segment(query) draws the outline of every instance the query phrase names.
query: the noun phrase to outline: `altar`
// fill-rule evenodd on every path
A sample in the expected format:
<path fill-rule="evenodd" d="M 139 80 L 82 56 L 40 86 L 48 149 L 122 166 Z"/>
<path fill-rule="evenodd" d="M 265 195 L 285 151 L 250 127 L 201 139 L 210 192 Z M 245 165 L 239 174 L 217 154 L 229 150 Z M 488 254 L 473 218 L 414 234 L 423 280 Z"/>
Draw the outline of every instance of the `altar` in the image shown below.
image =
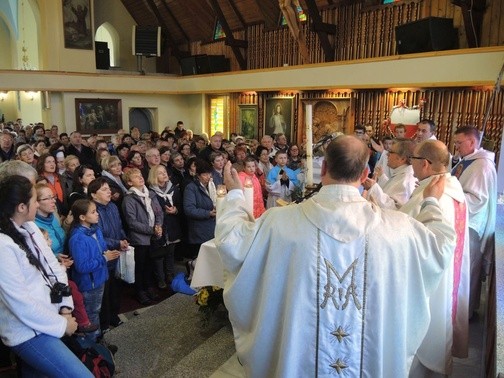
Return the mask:
<path fill-rule="evenodd" d="M 206 286 L 217 286 L 223 289 L 224 285 L 224 267 L 219 253 L 215 244 L 214 239 L 211 239 L 201 245 L 191 281 L 191 287 L 196 290 L 199 288 Z"/>

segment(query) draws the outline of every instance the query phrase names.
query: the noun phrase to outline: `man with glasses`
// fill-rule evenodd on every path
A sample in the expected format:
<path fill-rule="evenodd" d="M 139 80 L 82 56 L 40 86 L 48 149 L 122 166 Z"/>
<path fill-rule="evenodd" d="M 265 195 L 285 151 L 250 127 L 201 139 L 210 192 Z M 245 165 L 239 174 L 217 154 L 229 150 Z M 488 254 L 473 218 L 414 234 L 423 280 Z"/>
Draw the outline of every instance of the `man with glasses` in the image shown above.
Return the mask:
<path fill-rule="evenodd" d="M 159 165 L 161 163 L 159 150 L 155 148 L 151 148 L 146 151 L 145 155 L 145 159 L 146 161 L 141 171 L 145 181 L 147 182 L 149 173 L 151 169 L 155 166 Z"/>
<path fill-rule="evenodd" d="M 382 208 L 397 209 L 406 203 L 409 199 L 416 185 L 416 180 L 413 173 L 409 158 L 413 150 L 414 142 L 404 139 L 395 141 L 388 153 L 388 157 L 387 164 L 392 173 L 390 178 L 385 175 L 381 167 L 375 167 L 376 181 L 369 178 L 364 181 L 363 185 L 367 191 L 367 199 L 377 204 Z"/>
<path fill-rule="evenodd" d="M 436 291 L 431 295 L 430 304 L 431 320 L 428 331 L 421 346 L 418 350 L 412 367 L 410 377 L 421 377 L 432 376 L 433 372 L 443 375 L 450 375 L 452 368 L 452 356 L 463 358 L 467 357 L 468 349 L 468 315 L 470 258 L 469 253 L 468 227 L 466 203 L 462 187 L 456 178 L 449 173 L 450 154 L 445 144 L 436 140 L 427 140 L 416 146 L 410 159 L 415 177 L 419 180 L 419 186 L 414 190 L 410 200 L 399 210 L 413 217 L 417 216 L 421 210 L 421 203 L 424 197 L 422 192 L 436 176 L 445 176 L 446 182 L 443 194 L 439 201 L 441 209 L 449 226 L 456 231 L 457 238 L 454 253 L 454 257 L 446 270 Z"/>
<path fill-rule="evenodd" d="M 480 307 L 481 279 L 486 276 L 490 264 L 493 258 L 494 250 L 495 223 L 496 213 L 497 185 L 497 177 L 494 160 L 495 154 L 480 147 L 480 131 L 474 127 L 466 126 L 456 129 L 454 137 L 454 144 L 456 152 L 462 158 L 451 172 L 459 179 L 465 194 L 469 213 L 469 231 L 471 242 L 470 248 L 471 264 L 471 284 L 469 313 L 470 317 Z"/>

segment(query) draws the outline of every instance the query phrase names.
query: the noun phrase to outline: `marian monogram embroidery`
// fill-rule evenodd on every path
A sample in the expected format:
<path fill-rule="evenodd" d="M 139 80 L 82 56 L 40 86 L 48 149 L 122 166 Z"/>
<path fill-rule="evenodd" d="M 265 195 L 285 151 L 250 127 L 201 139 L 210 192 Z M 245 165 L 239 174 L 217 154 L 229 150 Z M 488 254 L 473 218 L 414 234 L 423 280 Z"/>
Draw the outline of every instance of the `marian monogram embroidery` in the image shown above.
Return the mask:
<path fill-rule="evenodd" d="M 361 302 L 359 301 L 357 289 L 355 282 L 356 269 L 359 261 L 357 257 L 341 276 L 334 266 L 326 258 L 324 260 L 327 276 L 327 281 L 324 287 L 324 299 L 320 307 L 324 310 L 330 298 L 336 309 L 345 310 L 352 298 L 355 306 L 359 311 L 362 307 Z M 345 286 L 345 281 L 348 284 Z"/>

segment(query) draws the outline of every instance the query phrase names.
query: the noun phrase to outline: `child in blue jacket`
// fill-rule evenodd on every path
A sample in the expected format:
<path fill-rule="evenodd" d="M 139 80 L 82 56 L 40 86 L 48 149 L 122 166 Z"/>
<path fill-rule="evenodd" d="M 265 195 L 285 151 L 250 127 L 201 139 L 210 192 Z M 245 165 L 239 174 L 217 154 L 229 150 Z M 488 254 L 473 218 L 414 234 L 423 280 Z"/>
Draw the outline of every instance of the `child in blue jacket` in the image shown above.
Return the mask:
<path fill-rule="evenodd" d="M 107 261 L 117 259 L 121 252 L 108 250 L 101 231 L 97 226 L 99 218 L 95 203 L 86 199 L 76 200 L 72 207 L 72 213 L 74 217 L 71 228 L 69 242 L 69 248 L 70 254 L 74 261 L 72 268 L 72 278 L 76 283 L 84 298 L 84 304 L 91 322 L 95 324 L 100 324 L 99 319 L 105 281 L 108 279 Z M 92 335 L 94 340 L 102 333 L 99 329 Z"/>

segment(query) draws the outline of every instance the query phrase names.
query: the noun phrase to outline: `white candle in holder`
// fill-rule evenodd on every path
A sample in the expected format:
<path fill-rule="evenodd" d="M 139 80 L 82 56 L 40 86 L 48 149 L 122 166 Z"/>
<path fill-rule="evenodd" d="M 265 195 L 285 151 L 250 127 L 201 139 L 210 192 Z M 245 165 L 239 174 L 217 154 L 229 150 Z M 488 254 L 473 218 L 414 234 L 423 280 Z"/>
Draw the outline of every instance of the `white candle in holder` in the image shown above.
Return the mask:
<path fill-rule="evenodd" d="M 243 188 L 245 199 L 245 205 L 248 212 L 253 216 L 253 185 L 252 180 L 248 177 L 246 177 L 244 183 L 244 188 Z"/>
<path fill-rule="evenodd" d="M 225 185 L 218 185 L 216 189 L 217 198 L 216 199 L 216 221 L 218 220 L 222 213 L 223 202 L 224 202 L 226 194 L 227 194 L 227 190 Z"/>
<path fill-rule="evenodd" d="M 312 105 L 307 103 L 305 108 L 306 114 L 306 165 L 305 170 L 306 186 L 313 186 L 313 145 L 312 122 Z"/>

